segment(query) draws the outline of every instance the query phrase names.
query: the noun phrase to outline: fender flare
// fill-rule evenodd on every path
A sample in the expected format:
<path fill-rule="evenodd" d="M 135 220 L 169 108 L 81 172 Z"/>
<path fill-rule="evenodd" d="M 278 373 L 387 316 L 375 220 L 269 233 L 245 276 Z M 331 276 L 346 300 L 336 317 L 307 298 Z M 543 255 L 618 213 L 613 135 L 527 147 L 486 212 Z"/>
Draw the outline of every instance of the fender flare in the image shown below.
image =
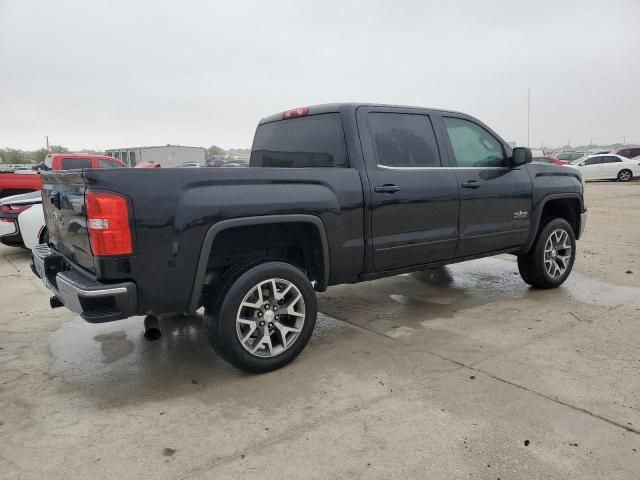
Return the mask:
<path fill-rule="evenodd" d="M 300 214 L 283 214 L 274 215 L 243 217 L 224 220 L 216 223 L 209 228 L 205 235 L 198 262 L 188 309 L 188 313 L 193 314 L 197 310 L 212 246 L 217 235 L 226 229 L 247 226 L 280 223 L 305 223 L 312 224 L 318 232 L 320 237 L 323 256 L 323 269 L 321 281 L 317 287 L 317 291 L 324 291 L 328 287 L 330 259 L 327 237 L 324 225 L 320 218 L 312 215 Z"/>
<path fill-rule="evenodd" d="M 541 217 L 545 206 L 549 201 L 561 199 L 577 199 L 580 205 L 580 211 L 577 213 L 580 214 L 584 212 L 583 196 L 578 193 L 560 193 L 558 194 L 550 194 L 544 197 L 543 198 L 535 210 L 533 217 L 528 241 L 525 247 L 522 251 L 524 253 L 529 251 L 533 245 L 540 226 Z M 575 231 L 577 237 L 580 233 Z"/>

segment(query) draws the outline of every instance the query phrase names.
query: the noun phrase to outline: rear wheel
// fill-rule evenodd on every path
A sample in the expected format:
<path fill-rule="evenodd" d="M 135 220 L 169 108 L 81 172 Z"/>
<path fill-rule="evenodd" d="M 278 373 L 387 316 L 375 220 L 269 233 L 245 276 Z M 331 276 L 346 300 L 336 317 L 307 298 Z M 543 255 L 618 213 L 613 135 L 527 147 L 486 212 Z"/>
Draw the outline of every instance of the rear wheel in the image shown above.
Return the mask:
<path fill-rule="evenodd" d="M 631 171 L 627 169 L 624 169 L 619 172 L 617 176 L 618 181 L 625 182 L 626 182 L 630 181 L 633 177 L 633 175 Z"/>
<path fill-rule="evenodd" d="M 207 324 L 209 341 L 215 350 L 222 358 L 236 367 L 252 373 L 263 373 L 283 367 L 297 357 L 307 344 L 313 332 L 317 314 L 317 306 L 315 292 L 308 278 L 297 268 L 286 262 L 264 261 L 253 261 L 233 269 L 220 281 L 217 294 L 211 296 L 205 308 L 205 319 Z"/>
<path fill-rule="evenodd" d="M 518 256 L 518 265 L 521 276 L 525 282 L 535 287 L 548 289 L 560 286 L 570 274 L 575 260 L 575 236 L 571 226 L 564 218 L 556 218 L 545 224 L 540 230 L 530 251 L 523 255 Z"/>

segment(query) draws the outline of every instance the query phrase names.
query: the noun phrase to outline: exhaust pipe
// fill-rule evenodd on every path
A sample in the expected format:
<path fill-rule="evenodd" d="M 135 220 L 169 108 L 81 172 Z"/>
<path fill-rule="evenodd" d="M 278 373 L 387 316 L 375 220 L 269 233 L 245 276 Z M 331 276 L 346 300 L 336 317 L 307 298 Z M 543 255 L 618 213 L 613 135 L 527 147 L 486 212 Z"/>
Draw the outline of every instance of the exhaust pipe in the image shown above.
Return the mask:
<path fill-rule="evenodd" d="M 49 300 L 50 302 L 50 307 L 53 309 L 61 307 L 65 306 L 64 305 L 64 304 L 58 297 L 54 295 L 55 296 L 51 296 Z"/>

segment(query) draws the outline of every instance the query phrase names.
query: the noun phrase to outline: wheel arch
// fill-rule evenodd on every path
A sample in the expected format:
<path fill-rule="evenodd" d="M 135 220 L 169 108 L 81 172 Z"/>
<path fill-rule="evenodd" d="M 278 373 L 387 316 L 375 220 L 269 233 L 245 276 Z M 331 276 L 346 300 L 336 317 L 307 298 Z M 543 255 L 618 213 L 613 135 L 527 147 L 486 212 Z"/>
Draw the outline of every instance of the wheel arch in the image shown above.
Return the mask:
<path fill-rule="evenodd" d="M 546 214 L 551 214 L 557 217 L 564 218 L 572 225 L 576 239 L 580 238 L 581 226 L 581 213 L 585 212 L 582 195 L 576 193 L 566 193 L 562 194 L 552 194 L 544 197 L 534 212 L 531 228 L 526 246 L 522 251 L 524 253 L 528 252 L 531 248 L 540 229 L 543 220 Z"/>
<path fill-rule="evenodd" d="M 189 306 L 188 312 L 193 313 L 197 310 L 202 291 L 205 284 L 205 278 L 215 239 L 223 232 L 234 228 L 251 227 L 261 225 L 286 224 L 302 224 L 309 225 L 318 236 L 322 252 L 322 265 L 316 290 L 325 291 L 329 283 L 330 263 L 330 257 L 327 237 L 324 225 L 320 218 L 313 215 L 299 214 L 282 214 L 275 215 L 244 217 L 224 220 L 212 225 L 205 234 L 196 270 Z"/>

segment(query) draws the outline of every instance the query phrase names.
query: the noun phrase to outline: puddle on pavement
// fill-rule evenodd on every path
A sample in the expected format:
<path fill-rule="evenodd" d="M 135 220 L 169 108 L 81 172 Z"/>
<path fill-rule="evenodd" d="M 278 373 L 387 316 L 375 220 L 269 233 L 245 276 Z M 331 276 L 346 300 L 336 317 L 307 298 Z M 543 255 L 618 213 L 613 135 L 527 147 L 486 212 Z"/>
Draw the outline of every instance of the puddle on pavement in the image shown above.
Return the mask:
<path fill-rule="evenodd" d="M 458 312 L 499 300 L 530 298 L 542 299 L 547 302 L 558 302 L 562 304 L 579 303 L 602 307 L 615 307 L 640 301 L 640 288 L 626 287 L 611 284 L 574 272 L 561 288 L 550 290 L 533 289 L 523 282 L 519 276 L 516 261 L 495 257 L 455 264 L 442 268 L 402 275 L 364 283 L 334 287 L 319 297 L 319 309 L 337 318 L 386 335 L 402 326 L 415 326 L 419 323 L 437 318 L 453 318 Z"/>
<path fill-rule="evenodd" d="M 169 396 L 203 394 L 209 386 L 215 388 L 207 390 L 215 396 L 229 383 L 251 386 L 251 376 L 232 367 L 223 361 L 215 354 L 208 341 L 202 315 L 189 317 L 177 316 L 159 320 L 163 335 L 156 341 L 144 340 L 143 316 L 104 324 L 90 324 L 77 317 L 65 323 L 49 337 L 50 349 L 54 360 L 51 369 L 51 374 L 61 377 L 67 385 L 94 398 L 97 403 L 107 406 Z M 320 313 L 311 343 L 310 348 L 333 348 L 337 340 L 348 341 L 355 331 L 347 324 Z"/>
<path fill-rule="evenodd" d="M 106 363 L 110 363 L 133 352 L 134 347 L 134 343 L 127 339 L 127 334 L 123 331 L 119 331 L 115 332 L 96 335 L 93 339 L 101 343 L 102 361 Z"/>

